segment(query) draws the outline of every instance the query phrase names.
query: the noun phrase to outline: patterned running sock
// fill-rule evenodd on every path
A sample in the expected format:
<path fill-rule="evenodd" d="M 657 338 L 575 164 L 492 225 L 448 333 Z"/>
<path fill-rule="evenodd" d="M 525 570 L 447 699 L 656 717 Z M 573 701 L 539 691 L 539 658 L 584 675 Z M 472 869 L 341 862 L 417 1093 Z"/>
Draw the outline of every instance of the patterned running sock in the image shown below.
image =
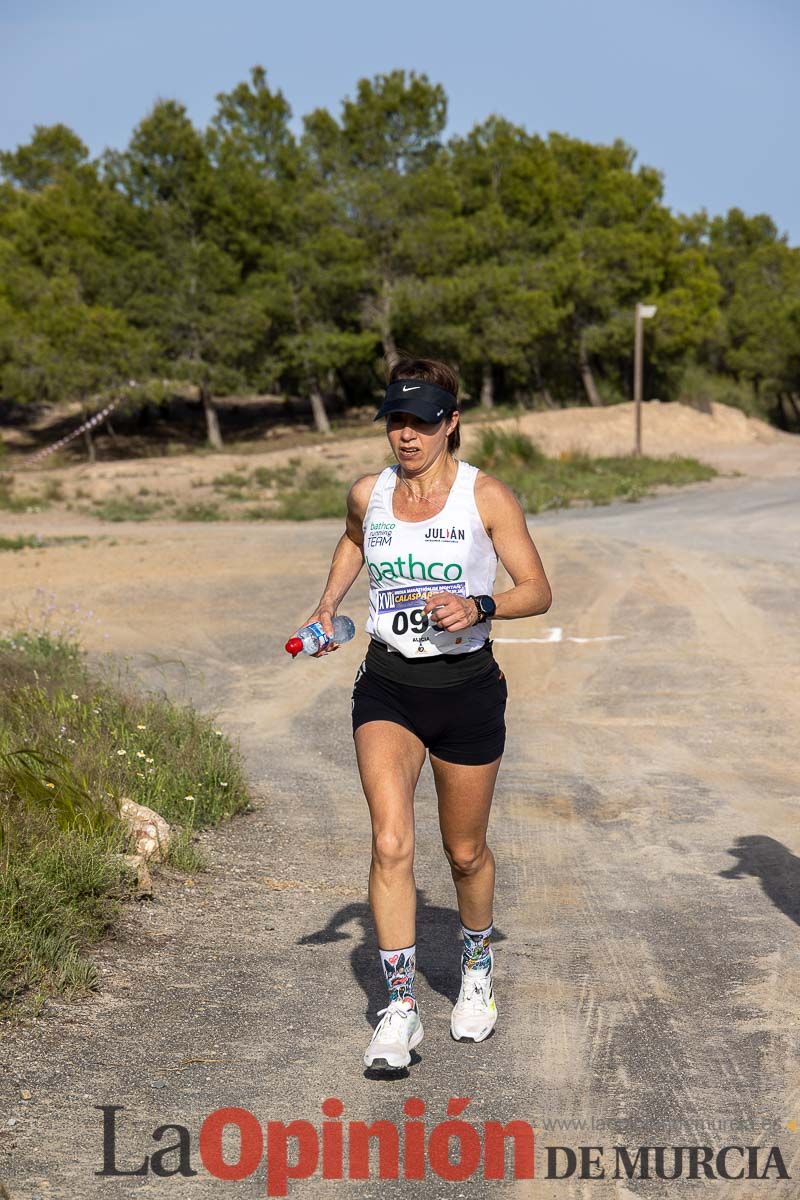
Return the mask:
<path fill-rule="evenodd" d="M 491 965 L 491 959 L 489 950 L 493 926 L 491 922 L 487 929 L 480 931 L 471 930 L 462 925 L 462 934 L 464 942 L 461 965 L 462 971 L 471 970 L 488 971 Z"/>
<path fill-rule="evenodd" d="M 415 958 L 416 945 L 405 948 L 394 950 L 384 950 L 379 948 L 380 956 L 389 993 L 390 1002 L 397 1000 L 403 1000 L 409 1008 L 417 1008 L 414 994 Z"/>

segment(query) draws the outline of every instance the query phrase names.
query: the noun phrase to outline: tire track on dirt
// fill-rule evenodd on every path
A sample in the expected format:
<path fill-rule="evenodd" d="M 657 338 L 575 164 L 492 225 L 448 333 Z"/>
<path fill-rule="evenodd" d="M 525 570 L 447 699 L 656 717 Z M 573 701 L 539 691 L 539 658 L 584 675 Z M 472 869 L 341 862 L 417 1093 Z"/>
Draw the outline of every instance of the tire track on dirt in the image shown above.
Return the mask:
<path fill-rule="evenodd" d="M 711 780 L 716 797 L 738 779 L 730 764 L 698 759 L 696 709 L 703 692 L 703 676 L 718 677 L 731 689 L 729 742 L 736 746 L 741 716 L 734 701 L 744 687 L 769 710 L 775 701 L 768 689 L 768 674 L 757 665 L 775 644 L 775 629 L 740 591 L 743 580 L 717 564 L 712 587 L 701 587 L 708 565 L 698 556 L 681 554 L 676 562 L 663 546 L 654 553 L 614 542 L 615 553 L 634 555 L 638 561 L 613 580 L 614 601 L 588 608 L 594 635 L 627 617 L 631 634 L 623 647 L 594 647 L 592 658 L 576 664 L 564 646 L 543 647 L 540 676 L 527 682 L 531 706 L 541 710 L 551 682 L 559 684 L 558 707 L 568 715 L 583 700 L 583 744 L 570 746 L 573 775 L 596 781 L 600 794 L 595 811 L 571 815 L 570 805 L 544 806 L 576 836 L 569 852 L 555 852 L 552 835 L 543 848 L 536 840 L 544 814 L 537 812 L 515 852 L 533 859 L 539 850 L 540 869 L 563 872 L 565 860 L 569 865 L 566 890 L 579 898 L 567 945 L 553 965 L 553 972 L 573 986 L 585 1027 L 565 1056 L 562 1014 L 552 1020 L 553 1058 L 570 1058 L 570 1086 L 561 1098 L 577 1114 L 587 1114 L 607 1093 L 608 1069 L 623 1043 L 648 1043 L 653 1063 L 668 1064 L 669 1088 L 659 1096 L 661 1112 L 680 1112 L 685 1131 L 698 1143 L 708 1142 L 707 1115 L 722 1096 L 726 1108 L 749 1123 L 758 1092 L 752 1070 L 745 1072 L 730 1053 L 697 1044 L 695 1014 L 709 997 L 687 993 L 682 1008 L 657 952 L 676 940 L 673 932 L 659 947 L 665 924 L 648 911 L 651 936 L 625 953 L 626 942 L 607 932 L 614 913 L 607 900 L 615 891 L 613 872 L 596 852 L 594 840 L 604 825 L 623 826 L 628 858 L 635 865 L 654 837 L 649 824 L 631 823 L 629 812 L 609 812 L 607 791 L 614 786 L 612 762 L 604 761 L 601 778 L 586 746 L 585 729 L 594 725 L 594 712 L 586 709 L 586 690 L 595 687 L 614 695 L 615 663 L 630 655 L 655 679 L 663 661 L 687 661 L 688 715 L 664 712 L 671 688 L 647 716 L 627 702 L 621 715 L 597 715 L 600 726 L 617 723 L 641 735 L 645 721 L 651 755 L 633 759 L 633 785 L 646 786 L 654 762 L 669 763 L 663 779 Z M 624 1067 L 619 1076 L 630 1108 L 649 1108 L 641 1070 Z M 558 547 L 554 593 L 558 595 L 558 578 L 575 577 L 570 556 L 585 553 L 585 543 L 565 537 Z M 574 960 L 586 957 L 586 943 L 594 944 L 598 983 L 588 973 L 582 980 Z M 701 883 L 706 871 L 692 868 L 685 855 L 672 863 L 678 881 L 687 872 Z M 701 821 L 719 824 L 720 808 L 701 802 Z M 725 804 L 720 832 L 736 827 L 736 810 Z M 585 1071 L 574 1067 L 575 1059 L 589 1058 L 595 1077 L 587 1088 Z M 742 1008 L 729 1014 L 730 1028 L 746 1029 Z M 758 973 L 752 971 L 742 990 L 751 1003 Z M 558 723 L 554 716 L 535 744 L 538 750 Z M 652 807 L 665 835 L 674 822 Z M 672 927 L 681 905 L 664 908 L 665 919 Z M 716 952 L 716 942 L 700 931 L 710 957 Z M 623 1007 L 621 1013 L 609 1014 L 608 995 Z M 719 915 L 733 918 L 736 908 L 726 902 Z M 774 1009 L 774 999 L 763 997 L 765 1015 Z M 723 600 L 728 605 L 728 619 L 718 620 Z M 573 864 L 588 861 L 591 875 Z M 659 613 L 673 613 L 665 627 Z M 742 628 L 748 629 L 747 647 L 742 645 Z M 518 661 L 507 670 L 513 680 Z M 574 833 L 579 820 L 585 837 Z M 544 913 L 543 923 L 559 914 Z M 761 923 L 771 916 L 762 908 Z"/>

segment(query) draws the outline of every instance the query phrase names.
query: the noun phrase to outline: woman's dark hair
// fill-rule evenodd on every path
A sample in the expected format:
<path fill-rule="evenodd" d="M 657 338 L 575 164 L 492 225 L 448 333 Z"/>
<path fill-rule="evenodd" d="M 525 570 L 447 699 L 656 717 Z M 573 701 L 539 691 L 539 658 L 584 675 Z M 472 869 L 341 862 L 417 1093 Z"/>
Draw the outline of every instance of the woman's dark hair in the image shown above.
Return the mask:
<path fill-rule="evenodd" d="M 404 356 L 395 360 L 390 369 L 388 383 L 406 379 L 420 379 L 438 386 L 451 393 L 456 401 L 455 408 L 458 409 L 459 378 L 457 372 L 447 364 L 439 360 Z M 451 453 L 458 449 L 461 441 L 460 422 L 448 436 L 447 448 Z"/>

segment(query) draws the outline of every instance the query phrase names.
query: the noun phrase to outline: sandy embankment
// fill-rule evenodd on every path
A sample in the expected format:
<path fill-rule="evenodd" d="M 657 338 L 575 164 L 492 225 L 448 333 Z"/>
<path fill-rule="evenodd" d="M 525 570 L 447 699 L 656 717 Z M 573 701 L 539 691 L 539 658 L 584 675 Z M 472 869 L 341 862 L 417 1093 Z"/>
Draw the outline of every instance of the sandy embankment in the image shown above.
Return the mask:
<path fill-rule="evenodd" d="M 55 517 L 64 513 L 66 503 L 79 512 L 110 498 L 166 501 L 177 504 L 219 504 L 222 498 L 213 480 L 236 471 L 248 474 L 259 466 L 274 467 L 294 462 L 327 465 L 345 480 L 379 469 L 391 460 L 381 428 L 375 425 L 374 436 L 333 437 L 307 445 L 208 455 L 189 454 L 47 468 L 46 464 L 14 472 L 17 494 L 39 495 L 48 481 L 61 484 L 64 500 L 52 502 L 48 511 Z M 648 403 L 643 408 L 643 450 L 648 456 L 691 455 L 715 465 L 721 471 L 768 477 L 800 472 L 800 440 L 730 407 L 713 403 L 708 414 L 681 404 Z M 496 422 L 498 428 L 522 430 L 548 455 L 582 451 L 594 456 L 627 454 L 632 450 L 634 433 L 633 405 L 628 403 L 600 409 L 578 408 L 533 413 Z M 461 457 L 469 460 L 486 422 L 463 424 Z M 249 493 L 248 500 L 258 502 L 270 495 L 266 490 L 261 495 Z"/>

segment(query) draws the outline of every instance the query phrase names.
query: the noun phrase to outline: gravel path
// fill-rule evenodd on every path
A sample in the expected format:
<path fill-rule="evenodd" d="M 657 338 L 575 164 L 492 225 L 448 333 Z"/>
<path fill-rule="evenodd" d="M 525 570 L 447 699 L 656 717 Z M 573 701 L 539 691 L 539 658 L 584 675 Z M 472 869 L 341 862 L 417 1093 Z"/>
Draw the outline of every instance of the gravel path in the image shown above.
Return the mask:
<path fill-rule="evenodd" d="M 383 997 L 365 895 L 369 825 L 351 746 L 349 692 L 367 637 L 325 659 L 288 661 L 281 643 L 317 600 L 340 523 L 118 526 L 110 539 L 3 556 L 0 615 L 36 611 L 48 591 L 58 614 L 72 613 L 90 650 L 127 654 L 142 682 L 198 704 L 241 741 L 253 786 L 254 811 L 202 836 L 213 868 L 193 881 L 159 871 L 154 901 L 129 908 L 117 933 L 97 953 L 102 991 L 76 1003 L 49 1003 L 42 1018 L 5 1035 L 0 1046 L 0 1172 L 14 1200 L 141 1195 L 254 1196 L 267 1194 L 263 1164 L 248 1180 L 222 1182 L 208 1174 L 197 1150 L 204 1117 L 224 1105 L 246 1108 L 262 1123 L 303 1119 L 320 1131 L 325 1097 L 343 1101 L 345 1122 L 383 1118 L 400 1126 L 408 1097 L 424 1099 L 428 1133 L 444 1119 L 450 1097 L 470 1098 L 466 1121 L 524 1119 L 537 1130 L 534 1183 L 428 1180 L 398 1184 L 409 1197 L 515 1194 L 534 1197 L 690 1196 L 697 1182 L 614 1180 L 613 1145 L 779 1146 L 788 1172 L 800 1176 L 797 1146 L 800 991 L 797 730 L 800 725 L 799 472 L 785 468 L 780 477 L 722 481 L 641 503 L 543 516 L 530 523 L 553 584 L 554 605 L 544 617 L 495 624 L 496 654 L 509 680 L 508 741 L 489 835 L 498 860 L 497 1033 L 478 1047 L 454 1044 L 447 1030 L 459 967 L 453 890 L 438 838 L 432 777 L 426 764 L 418 791 L 419 993 L 426 1034 L 409 1076 L 390 1082 L 365 1077 L 359 1060 Z M 129 1172 L 176 1137 L 152 1140 L 155 1127 L 176 1122 L 190 1129 L 193 1176 L 102 1178 L 102 1105 L 120 1105 L 116 1164 Z M 604 1146 L 605 1180 L 547 1180 L 547 1146 Z M 289 1187 L 294 1196 L 384 1196 L 375 1163 L 371 1181 L 312 1179 Z M 361 576 L 343 607 L 364 625 L 367 581 Z M 717 1181 L 717 1200 L 754 1195 L 757 1184 Z M 776 1180 L 772 1170 L 769 1195 L 796 1197 L 798 1183 Z M 51 530 L 44 514 L 25 520 L 29 532 Z M 59 532 L 81 532 L 81 522 L 60 518 Z"/>

